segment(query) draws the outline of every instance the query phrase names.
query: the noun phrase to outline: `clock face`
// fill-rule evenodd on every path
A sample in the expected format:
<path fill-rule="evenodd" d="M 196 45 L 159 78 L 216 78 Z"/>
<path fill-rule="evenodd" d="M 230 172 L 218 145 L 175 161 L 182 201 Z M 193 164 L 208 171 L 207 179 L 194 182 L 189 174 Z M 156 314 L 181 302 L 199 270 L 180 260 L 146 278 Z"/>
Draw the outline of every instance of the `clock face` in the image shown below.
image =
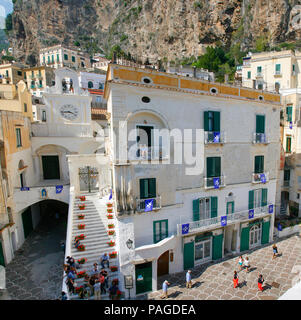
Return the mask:
<path fill-rule="evenodd" d="M 78 117 L 78 113 L 79 111 L 77 107 L 70 104 L 65 104 L 67 105 L 63 105 L 60 109 L 60 113 L 63 118 L 69 120 L 74 120 Z"/>

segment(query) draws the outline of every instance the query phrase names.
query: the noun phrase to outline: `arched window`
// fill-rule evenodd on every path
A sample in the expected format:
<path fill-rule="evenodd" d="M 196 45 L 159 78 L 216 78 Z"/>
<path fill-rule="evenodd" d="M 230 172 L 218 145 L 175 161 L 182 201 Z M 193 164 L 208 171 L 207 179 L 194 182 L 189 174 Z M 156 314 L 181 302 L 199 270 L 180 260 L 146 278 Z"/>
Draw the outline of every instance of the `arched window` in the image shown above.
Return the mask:
<path fill-rule="evenodd" d="M 99 89 L 104 89 L 104 87 L 103 83 L 99 83 Z"/>
<path fill-rule="evenodd" d="M 88 83 L 88 88 L 93 88 L 93 83 L 94 82 L 90 81 Z"/>

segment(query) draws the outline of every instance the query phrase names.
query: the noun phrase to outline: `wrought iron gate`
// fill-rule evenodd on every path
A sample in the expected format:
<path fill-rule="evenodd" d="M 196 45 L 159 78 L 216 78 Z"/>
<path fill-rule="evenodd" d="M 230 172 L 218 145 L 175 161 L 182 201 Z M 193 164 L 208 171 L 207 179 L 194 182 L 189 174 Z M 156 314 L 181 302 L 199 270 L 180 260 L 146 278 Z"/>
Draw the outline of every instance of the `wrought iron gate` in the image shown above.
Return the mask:
<path fill-rule="evenodd" d="M 94 190 L 97 190 L 98 188 L 98 177 L 99 173 L 97 168 L 88 166 L 81 168 L 79 168 L 79 175 L 80 187 L 80 191 L 88 191 L 89 193 Z"/>

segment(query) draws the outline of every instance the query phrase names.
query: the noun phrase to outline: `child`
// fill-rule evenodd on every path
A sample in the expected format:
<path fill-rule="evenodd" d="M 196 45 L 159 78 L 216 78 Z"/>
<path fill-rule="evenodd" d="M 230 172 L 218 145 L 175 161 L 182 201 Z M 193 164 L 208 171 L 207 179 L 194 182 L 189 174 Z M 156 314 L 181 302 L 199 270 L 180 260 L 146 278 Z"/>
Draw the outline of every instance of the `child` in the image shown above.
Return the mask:
<path fill-rule="evenodd" d="M 240 266 L 240 271 L 241 271 L 243 267 L 242 267 L 244 259 L 243 259 L 241 255 L 238 260 L 239 268 Z"/>
<path fill-rule="evenodd" d="M 261 291 L 263 291 L 263 287 L 262 287 L 264 280 L 262 274 L 259 274 L 258 283 L 258 289 Z"/>
<path fill-rule="evenodd" d="M 249 259 L 247 256 L 244 261 L 244 265 L 246 269 L 246 272 L 249 272 L 250 264 Z"/>
<path fill-rule="evenodd" d="M 278 251 L 276 244 L 274 244 L 272 248 L 273 248 L 273 255 L 272 259 L 273 259 L 277 257 Z"/>
<path fill-rule="evenodd" d="M 238 287 L 238 283 L 239 279 L 237 273 L 237 271 L 234 271 L 233 281 L 234 287 L 235 288 L 237 288 Z"/>

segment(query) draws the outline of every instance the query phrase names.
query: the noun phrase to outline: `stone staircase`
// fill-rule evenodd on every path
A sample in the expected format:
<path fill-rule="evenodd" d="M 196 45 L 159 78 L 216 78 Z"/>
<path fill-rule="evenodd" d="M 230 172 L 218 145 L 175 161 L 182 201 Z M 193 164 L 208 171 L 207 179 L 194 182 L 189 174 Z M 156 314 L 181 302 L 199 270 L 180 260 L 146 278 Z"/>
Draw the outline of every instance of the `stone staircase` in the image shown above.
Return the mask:
<path fill-rule="evenodd" d="M 106 216 L 107 212 L 107 206 L 108 196 L 100 199 L 98 193 L 92 193 L 88 194 L 80 194 L 86 197 L 86 201 L 81 201 L 80 199 L 76 198 L 73 204 L 73 217 L 72 236 L 71 255 L 76 261 L 81 258 L 85 258 L 87 259 L 86 263 L 80 265 L 79 271 L 85 270 L 89 275 L 93 268 L 94 262 L 98 263 L 98 268 L 101 269 L 100 260 L 101 255 L 105 253 L 109 254 L 111 252 L 116 251 L 115 246 L 111 247 L 106 243 L 111 240 L 115 240 L 115 236 L 109 236 L 107 232 L 107 223 L 113 223 L 116 225 L 114 220 L 108 220 Z M 118 258 L 109 258 L 110 266 L 118 266 L 118 271 L 112 272 L 105 264 L 108 274 L 108 283 L 110 288 L 112 280 L 119 277 L 119 269 Z M 81 244 L 85 245 L 85 251 L 79 251 L 75 248 L 74 243 L 75 236 L 78 236 L 83 233 L 86 236 L 84 240 L 80 240 Z M 84 278 L 75 278 L 76 287 L 78 287 L 85 284 Z M 107 293 L 101 295 L 101 299 L 105 300 L 109 299 L 108 288 Z M 77 294 L 70 295 L 70 300 L 79 299 Z M 78 207 L 80 203 L 85 204 L 85 209 L 81 211 Z M 78 229 L 78 224 L 85 224 L 85 229 Z M 85 215 L 84 219 L 78 219 L 78 214 L 83 214 Z M 90 299 L 94 299 L 93 295 Z"/>

